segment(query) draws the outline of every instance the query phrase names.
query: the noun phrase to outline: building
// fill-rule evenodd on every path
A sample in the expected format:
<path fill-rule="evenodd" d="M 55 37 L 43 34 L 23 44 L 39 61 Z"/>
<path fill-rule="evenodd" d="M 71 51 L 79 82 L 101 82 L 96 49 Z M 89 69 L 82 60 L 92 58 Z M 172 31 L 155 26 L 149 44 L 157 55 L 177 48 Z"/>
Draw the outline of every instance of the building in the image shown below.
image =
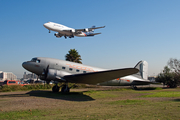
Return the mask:
<path fill-rule="evenodd" d="M 23 79 L 37 79 L 37 75 L 33 73 L 31 74 L 26 74 L 26 72 L 24 72 Z"/>
<path fill-rule="evenodd" d="M 155 82 L 155 80 L 157 76 L 149 76 L 148 79 L 149 80 L 152 82 Z"/>
<path fill-rule="evenodd" d="M 11 72 L 6 72 L 0 71 L 0 81 L 9 80 L 17 80 L 17 76 L 15 75 Z"/>

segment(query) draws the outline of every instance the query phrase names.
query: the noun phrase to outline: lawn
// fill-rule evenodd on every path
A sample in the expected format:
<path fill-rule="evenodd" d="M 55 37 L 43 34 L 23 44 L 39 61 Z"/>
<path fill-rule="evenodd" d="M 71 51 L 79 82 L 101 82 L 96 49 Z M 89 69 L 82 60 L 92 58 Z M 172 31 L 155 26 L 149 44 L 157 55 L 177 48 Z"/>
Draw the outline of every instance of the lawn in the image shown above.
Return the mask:
<path fill-rule="evenodd" d="M 123 120 L 142 120 L 140 119 L 149 120 L 165 120 L 180 119 L 180 88 L 174 89 L 146 89 L 138 90 L 124 89 L 102 90 L 93 90 L 89 89 L 85 91 L 72 91 L 70 94 L 54 93 L 48 90 L 43 90 L 22 92 L 9 92 L 0 94 L 0 119 L 5 120 L 12 119 L 16 120 L 17 119 L 31 119 L 35 120 L 44 119 L 42 120 L 57 119 L 61 120 L 66 119 L 71 120 L 78 119 L 76 120 L 83 119 L 88 119 L 92 120 L 97 119 L 103 120 L 107 119 L 114 120 L 118 119 Z"/>

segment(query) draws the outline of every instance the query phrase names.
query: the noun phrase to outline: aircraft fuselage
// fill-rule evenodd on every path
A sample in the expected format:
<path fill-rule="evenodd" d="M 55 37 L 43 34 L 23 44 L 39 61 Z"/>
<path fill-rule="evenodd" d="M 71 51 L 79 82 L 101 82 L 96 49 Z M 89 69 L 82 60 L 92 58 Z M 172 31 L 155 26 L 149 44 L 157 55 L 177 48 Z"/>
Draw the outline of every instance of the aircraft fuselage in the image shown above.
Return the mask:
<path fill-rule="evenodd" d="M 47 68 L 47 66 L 49 71 L 48 71 L 51 76 L 46 79 L 47 80 L 52 80 L 52 78 L 60 82 L 64 82 L 64 80 L 59 78 L 55 79 L 57 78 L 52 77 L 52 75 L 53 74 L 59 74 L 59 76 L 63 78 L 63 76 L 67 75 L 71 75 L 87 73 L 103 71 L 108 70 L 106 69 L 105 69 L 89 66 L 72 62 L 56 59 L 48 58 L 36 57 L 38 58 L 34 58 L 30 61 L 24 62 L 22 65 L 25 69 L 29 71 L 38 75 L 39 76 L 43 76 L 45 71 Z M 98 83 L 98 85 L 111 86 L 119 86 L 124 85 L 122 86 L 129 85 L 143 85 L 146 83 L 133 83 L 134 80 L 143 81 L 145 80 L 139 78 L 132 75 L 129 75 L 124 77 L 119 78 L 104 82 L 100 83 Z M 55 72 L 52 71 L 61 71 L 59 73 Z M 52 72 L 52 74 L 50 73 Z"/>

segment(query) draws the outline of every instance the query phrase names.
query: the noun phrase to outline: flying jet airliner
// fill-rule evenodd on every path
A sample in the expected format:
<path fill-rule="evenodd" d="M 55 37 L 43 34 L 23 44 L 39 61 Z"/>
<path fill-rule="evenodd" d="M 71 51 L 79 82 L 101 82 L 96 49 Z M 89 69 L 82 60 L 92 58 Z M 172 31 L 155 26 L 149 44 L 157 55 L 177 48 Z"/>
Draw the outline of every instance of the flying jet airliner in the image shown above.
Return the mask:
<path fill-rule="evenodd" d="M 147 81 L 148 69 L 148 63 L 145 61 L 140 61 L 134 68 L 114 69 L 110 70 L 94 67 L 89 66 L 77 63 L 61 60 L 57 59 L 40 57 L 36 57 L 29 61 L 22 63 L 22 66 L 27 70 L 39 76 L 41 80 L 45 80 L 48 84 L 51 80 L 60 82 L 64 82 L 61 92 L 69 92 L 70 88 L 68 85 L 69 82 L 74 83 L 96 84 L 100 85 L 111 86 L 127 86 L 146 85 L 151 83 L 148 79 Z M 52 89 L 53 92 L 58 92 L 60 87 L 56 84 Z"/>
<path fill-rule="evenodd" d="M 49 23 L 45 23 L 43 26 L 49 30 L 49 34 L 51 30 L 54 31 L 59 32 L 54 34 L 57 38 L 59 38 L 63 36 L 66 38 L 68 37 L 70 38 L 74 38 L 74 36 L 83 37 L 92 36 L 97 35 L 102 33 L 94 33 L 94 30 L 97 29 L 103 28 L 106 26 L 98 27 L 93 26 L 90 28 L 80 29 L 76 29 L 70 28 L 61 24 L 56 23 L 52 22 L 47 22 Z"/>

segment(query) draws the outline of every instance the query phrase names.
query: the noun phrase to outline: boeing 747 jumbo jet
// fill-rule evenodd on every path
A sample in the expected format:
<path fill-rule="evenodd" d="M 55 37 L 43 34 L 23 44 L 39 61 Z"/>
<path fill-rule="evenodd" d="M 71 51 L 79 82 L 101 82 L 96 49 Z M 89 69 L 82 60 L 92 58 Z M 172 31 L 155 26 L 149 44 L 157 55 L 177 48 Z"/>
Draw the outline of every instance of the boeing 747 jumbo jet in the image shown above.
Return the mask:
<path fill-rule="evenodd" d="M 69 82 L 74 83 L 95 84 L 103 85 L 108 86 L 133 85 L 133 86 L 137 85 L 141 85 L 150 84 L 149 80 L 145 80 L 147 79 L 147 75 L 148 63 L 145 61 L 140 61 L 134 68 L 114 69 L 110 70 L 94 67 L 89 66 L 72 62 L 60 60 L 58 59 L 39 57 L 35 57 L 30 61 L 24 62 L 22 65 L 25 69 L 39 76 L 41 80 L 45 80 L 48 84 L 51 80 L 60 82 L 64 82 L 62 89 L 61 87 L 61 92 L 69 92 L 70 88 L 68 85 Z M 58 92 L 60 87 L 56 84 L 52 89 L 53 92 Z"/>
<path fill-rule="evenodd" d="M 57 38 L 59 38 L 63 36 L 66 38 L 68 37 L 70 38 L 74 38 L 74 36 L 83 37 L 92 36 L 97 35 L 102 33 L 94 33 L 94 30 L 97 29 L 103 28 L 106 26 L 98 27 L 93 26 L 90 28 L 80 29 L 76 29 L 70 28 L 61 24 L 56 23 L 52 22 L 47 22 L 49 23 L 45 23 L 43 26 L 49 30 L 49 34 L 51 30 L 54 31 L 59 32 L 54 34 Z"/>

